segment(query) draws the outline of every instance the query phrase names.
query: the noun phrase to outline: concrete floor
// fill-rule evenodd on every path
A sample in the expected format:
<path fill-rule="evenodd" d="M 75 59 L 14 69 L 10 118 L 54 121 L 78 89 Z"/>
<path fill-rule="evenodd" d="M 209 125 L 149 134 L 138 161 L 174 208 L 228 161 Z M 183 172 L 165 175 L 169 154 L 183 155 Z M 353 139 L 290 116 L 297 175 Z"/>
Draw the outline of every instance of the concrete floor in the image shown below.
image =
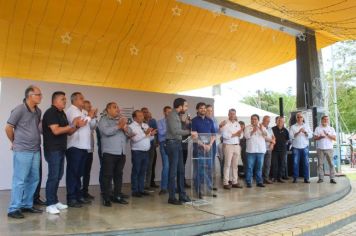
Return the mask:
<path fill-rule="evenodd" d="M 211 204 L 197 208 L 190 206 L 175 206 L 167 204 L 168 195 L 162 196 L 158 196 L 158 190 L 150 196 L 143 198 L 129 198 L 129 205 L 123 205 L 113 204 L 113 207 L 109 208 L 102 206 L 98 186 L 91 186 L 90 192 L 97 197 L 92 204 L 79 209 L 70 208 L 59 215 L 39 214 L 25 214 L 26 218 L 19 220 L 11 219 L 7 217 L 7 209 L 10 193 L 9 191 L 0 191 L 0 232 L 1 236 L 10 235 L 55 235 L 103 232 L 146 228 L 167 226 L 183 224 L 190 224 L 196 222 L 219 219 L 226 217 L 248 214 L 280 208 L 293 204 L 301 203 L 329 195 L 342 190 L 348 183 L 347 178 L 337 178 L 338 184 L 332 185 L 328 183 L 328 178 L 325 178 L 326 182 L 322 184 L 316 184 L 317 179 L 313 178 L 311 184 L 305 184 L 301 182 L 297 184 L 288 183 L 268 185 L 266 188 L 237 189 L 227 190 L 219 189 L 217 193 L 219 198 L 210 198 Z M 59 189 L 59 197 L 61 201 L 65 202 L 65 188 Z M 129 187 L 125 186 L 126 193 L 128 193 Z"/>

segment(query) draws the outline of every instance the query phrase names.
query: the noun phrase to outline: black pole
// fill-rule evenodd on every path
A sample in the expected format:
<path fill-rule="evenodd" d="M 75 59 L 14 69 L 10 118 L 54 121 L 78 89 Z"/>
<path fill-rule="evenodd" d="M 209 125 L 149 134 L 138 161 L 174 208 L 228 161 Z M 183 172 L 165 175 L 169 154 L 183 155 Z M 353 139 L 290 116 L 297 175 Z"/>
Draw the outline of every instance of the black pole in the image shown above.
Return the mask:
<path fill-rule="evenodd" d="M 284 110 L 283 103 L 283 99 L 281 96 L 279 99 L 279 112 L 281 117 L 284 117 Z"/>

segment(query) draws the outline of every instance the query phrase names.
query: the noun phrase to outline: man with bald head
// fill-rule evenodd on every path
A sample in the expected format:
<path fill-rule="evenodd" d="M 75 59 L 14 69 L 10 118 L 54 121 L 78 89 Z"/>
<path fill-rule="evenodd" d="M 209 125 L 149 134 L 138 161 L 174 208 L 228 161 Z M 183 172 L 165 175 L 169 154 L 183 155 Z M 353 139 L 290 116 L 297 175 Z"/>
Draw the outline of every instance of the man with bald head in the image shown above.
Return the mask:
<path fill-rule="evenodd" d="M 17 219 L 24 218 L 23 212 L 34 213 L 42 213 L 42 210 L 33 207 L 33 197 L 39 181 L 40 153 L 41 139 L 39 126 L 41 121 L 41 111 L 38 107 L 42 99 L 42 94 L 40 88 L 30 85 L 25 91 L 25 98 L 22 103 L 13 109 L 7 122 L 5 129 L 8 138 L 11 143 L 11 149 L 13 152 L 13 178 L 10 205 L 8 209 L 8 217 Z"/>

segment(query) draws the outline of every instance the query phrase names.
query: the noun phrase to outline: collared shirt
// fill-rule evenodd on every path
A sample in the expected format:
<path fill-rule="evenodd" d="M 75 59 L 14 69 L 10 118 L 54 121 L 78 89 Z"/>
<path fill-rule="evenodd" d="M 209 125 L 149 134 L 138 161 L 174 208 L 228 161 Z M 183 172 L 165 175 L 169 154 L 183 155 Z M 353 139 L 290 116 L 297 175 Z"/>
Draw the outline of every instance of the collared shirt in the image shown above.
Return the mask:
<path fill-rule="evenodd" d="M 268 127 L 266 128 L 267 134 L 266 138 L 265 136 L 266 144 L 266 149 L 269 150 L 269 147 L 271 142 L 269 141 L 267 141 L 267 139 L 269 140 L 273 139 L 271 138 L 275 136 L 274 135 L 271 127 Z"/>
<path fill-rule="evenodd" d="M 199 136 L 198 137 L 199 141 L 205 144 L 210 144 L 211 138 L 215 134 L 215 130 L 213 122 L 210 118 L 204 117 L 198 115 L 192 119 L 192 131 L 196 131 L 197 132 Z M 196 156 L 210 156 L 211 153 L 204 150 L 203 146 L 201 146 L 197 143 L 194 143 L 193 148 L 193 155 Z"/>
<path fill-rule="evenodd" d="M 118 128 L 118 123 L 119 119 L 112 118 L 106 115 L 102 116 L 99 122 L 98 127 L 100 133 L 101 141 L 101 149 L 102 153 L 106 153 L 114 155 L 126 155 L 127 142 L 128 140 L 127 136 L 124 132 L 123 130 Z"/>
<path fill-rule="evenodd" d="M 57 125 L 60 127 L 64 127 L 68 126 L 68 121 L 65 113 L 63 110 L 59 110 L 54 106 L 52 105 L 44 114 L 42 122 L 43 138 L 44 146 L 44 150 L 49 151 L 51 151 L 66 150 L 67 144 L 67 138 L 68 134 L 66 133 L 57 135 L 53 134 L 52 129 L 49 127 L 52 125 Z"/>
<path fill-rule="evenodd" d="M 160 142 L 164 142 L 166 138 L 165 135 L 166 137 L 166 118 L 164 118 L 160 120 L 157 123 L 158 131 L 157 129 L 158 133 L 158 141 Z"/>
<path fill-rule="evenodd" d="M 308 125 L 304 124 L 300 125 L 297 123 L 293 125 L 290 128 L 289 134 L 292 141 L 292 146 L 295 148 L 299 149 L 303 149 L 309 146 L 309 139 L 312 138 L 312 133 L 309 128 Z M 304 129 L 307 133 L 308 134 L 300 133 L 295 137 L 294 138 L 295 134 L 302 128 L 304 128 Z"/>
<path fill-rule="evenodd" d="M 289 131 L 284 127 L 283 126 L 280 130 L 278 126 L 274 126 L 272 129 L 275 139 L 276 143 L 274 146 L 273 151 L 282 152 L 287 151 L 287 144 L 289 140 Z"/>
<path fill-rule="evenodd" d="M 334 128 L 328 125 L 329 126 L 324 127 L 321 125 L 315 129 L 314 135 L 318 136 L 321 135 L 325 136 L 325 137 L 319 140 L 316 140 L 316 147 L 319 149 L 324 150 L 328 150 L 333 149 L 333 140 L 327 137 L 326 138 L 325 132 L 330 135 L 336 136 L 336 133 L 334 129 Z"/>
<path fill-rule="evenodd" d="M 14 132 L 13 151 L 22 151 L 35 152 L 40 151 L 41 139 L 40 132 L 41 134 L 39 125 L 41 120 L 41 110 L 36 106 L 34 111 L 31 111 L 25 101 L 23 104 L 19 105 L 12 110 L 9 118 L 7 121 L 7 123 L 14 127 Z"/>
<path fill-rule="evenodd" d="M 135 121 L 129 125 L 129 133 L 134 136 L 131 137 L 131 149 L 137 151 L 148 151 L 150 148 L 150 140 L 154 139 L 153 138 L 152 136 L 147 136 L 145 133 L 145 132 L 149 127 L 146 123 L 142 123 L 141 125 Z"/>
<path fill-rule="evenodd" d="M 237 132 L 241 129 L 239 122 L 237 121 L 231 122 L 233 121 L 228 120 L 226 124 L 222 129 L 223 143 L 226 144 L 239 144 L 240 142 L 240 140 L 241 134 L 240 137 L 234 136 L 236 137 L 232 137 L 232 133 L 233 134 Z"/>
<path fill-rule="evenodd" d="M 244 132 L 244 135 L 246 139 L 246 152 L 249 153 L 264 153 L 266 152 L 266 148 L 265 137 L 263 134 L 264 132 L 266 135 L 267 131 L 265 127 L 262 127 L 262 131 L 259 129 L 251 135 L 252 130 L 253 132 L 253 126 L 251 125 L 247 125 Z"/>
<path fill-rule="evenodd" d="M 166 140 L 167 139 L 169 139 L 182 140 L 182 136 L 188 135 L 190 134 L 190 130 L 183 130 L 182 127 L 182 123 L 180 118 L 179 115 L 175 109 L 173 109 L 171 113 L 168 115 L 166 124 L 167 124 Z"/>
<path fill-rule="evenodd" d="M 81 127 L 75 132 L 72 135 L 68 136 L 67 144 L 67 148 L 76 147 L 74 148 L 89 150 L 91 147 L 91 134 L 90 123 L 91 119 L 84 110 L 80 110 L 77 106 L 72 105 L 67 109 L 66 113 L 69 124 L 72 124 L 74 119 L 77 117 L 81 117 L 81 119 L 85 120 L 89 121 L 88 122 L 85 126 Z"/>

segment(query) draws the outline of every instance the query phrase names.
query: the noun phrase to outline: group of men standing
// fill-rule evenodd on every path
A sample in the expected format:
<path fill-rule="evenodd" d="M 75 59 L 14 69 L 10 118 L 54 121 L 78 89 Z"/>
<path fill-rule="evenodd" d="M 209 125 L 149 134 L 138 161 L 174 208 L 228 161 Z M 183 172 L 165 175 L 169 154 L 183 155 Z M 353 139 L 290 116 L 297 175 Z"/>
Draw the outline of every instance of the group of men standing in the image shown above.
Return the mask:
<path fill-rule="evenodd" d="M 156 149 L 159 145 L 162 161 L 161 188 L 159 195 L 169 193 L 168 204 L 178 205 L 191 201 L 185 190 L 185 165 L 187 152 L 184 152 L 184 144 L 188 141 L 182 139 L 189 137 L 193 140 L 193 169 L 194 189 L 202 199 L 201 185 L 204 181 L 210 190 L 217 190 L 213 179 L 217 149 L 216 140 L 217 134 L 221 133 L 224 159 L 223 166 L 223 189 L 244 188 L 238 180 L 238 160 L 242 155 L 241 141 L 246 140 L 246 157 L 242 158 L 245 165 L 247 187 L 251 187 L 254 174 L 257 186 L 262 187 L 273 182 L 282 182 L 287 178 L 286 169 L 287 144 L 291 140 L 294 158 L 293 183 L 297 182 L 299 175 L 299 161 L 303 160 L 303 170 L 304 182 L 309 183 L 309 169 L 308 152 L 309 140 L 313 134 L 303 122 L 302 112 L 297 114 L 297 123 L 288 130 L 284 127 L 284 117 L 278 117 L 275 127 L 269 128 L 270 118 L 265 116 L 261 124 L 259 116 L 255 114 L 251 116 L 251 124 L 246 127 L 238 122 L 235 109 L 229 109 L 228 120 L 218 124 L 213 115 L 213 106 L 201 102 L 196 105 L 197 114 L 192 120 L 186 113 L 189 104 L 182 98 L 174 99 L 173 108 L 166 106 L 163 110 L 164 118 L 156 122 L 146 107 L 132 113 L 132 123 L 120 113 L 120 109 L 117 103 L 113 102 L 108 103 L 98 122 L 96 109 L 92 109 L 91 105 L 79 91 L 70 96 L 71 105 L 65 112 L 66 98 L 64 91 L 57 91 L 52 94 L 51 107 L 47 109 L 42 118 L 42 113 L 38 106 L 42 98 L 41 90 L 35 86 L 29 86 L 25 91 L 25 100 L 12 111 L 5 129 L 13 151 L 13 181 L 10 205 L 8 211 L 8 216 L 14 218 L 24 218 L 23 212 L 42 213 L 40 209 L 33 207 L 35 191 L 39 184 L 41 152 L 41 134 L 43 134 L 43 143 L 44 157 L 48 165 L 48 176 L 46 186 L 46 211 L 50 214 L 59 214 L 61 210 L 71 207 L 79 208 L 95 199 L 88 191 L 94 147 L 94 129 L 97 133 L 100 164 L 99 178 L 103 206 L 110 207 L 112 203 L 127 204 L 128 195 L 122 193 L 123 171 L 126 161 L 128 141 L 130 142 L 132 162 L 131 181 L 132 197 L 143 197 L 150 194 L 145 189 L 152 187 L 157 187 L 154 181 L 155 165 L 157 156 Z M 322 159 L 325 155 L 330 166 L 331 176 L 331 183 L 336 183 L 334 179 L 334 167 L 332 161 L 332 142 L 335 138 L 335 130 L 328 125 L 328 116 L 323 116 L 321 126 L 315 130 L 314 137 L 317 143 L 319 162 L 319 184 L 323 181 Z M 58 200 L 57 191 L 64 172 L 64 158 L 66 158 L 66 173 L 67 205 Z M 209 196 L 218 197 L 214 193 Z"/>

